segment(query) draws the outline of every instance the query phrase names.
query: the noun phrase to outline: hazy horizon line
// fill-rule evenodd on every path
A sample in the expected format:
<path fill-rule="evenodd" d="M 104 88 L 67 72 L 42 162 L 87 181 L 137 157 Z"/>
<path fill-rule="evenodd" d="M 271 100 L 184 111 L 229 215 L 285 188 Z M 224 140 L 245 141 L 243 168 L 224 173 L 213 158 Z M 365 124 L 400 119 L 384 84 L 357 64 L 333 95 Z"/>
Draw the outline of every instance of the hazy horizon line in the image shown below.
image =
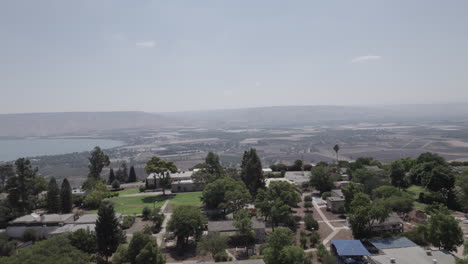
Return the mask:
<path fill-rule="evenodd" d="M 137 113 L 160 114 L 180 113 L 195 112 L 208 112 L 212 111 L 233 110 L 254 109 L 269 108 L 292 107 L 370 107 L 375 108 L 379 107 L 400 106 L 428 106 L 432 105 L 436 106 L 447 105 L 467 105 L 468 102 L 461 102 L 431 103 L 407 103 L 385 104 L 338 104 L 334 105 L 330 104 L 322 104 L 300 105 L 277 105 L 259 106 L 243 107 L 211 108 L 195 110 L 183 110 L 173 111 L 157 112 L 141 110 L 120 110 L 98 111 L 63 111 L 41 112 L 20 112 L 0 113 L 0 115 L 16 115 L 39 114 L 48 114 L 71 113 Z"/>

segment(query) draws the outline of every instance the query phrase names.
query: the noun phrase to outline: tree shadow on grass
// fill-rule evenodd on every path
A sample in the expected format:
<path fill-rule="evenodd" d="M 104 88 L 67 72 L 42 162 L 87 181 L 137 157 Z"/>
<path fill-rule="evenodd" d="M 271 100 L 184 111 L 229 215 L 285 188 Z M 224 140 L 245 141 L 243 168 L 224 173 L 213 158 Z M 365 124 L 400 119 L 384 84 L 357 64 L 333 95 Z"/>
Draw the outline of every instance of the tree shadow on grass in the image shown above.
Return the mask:
<path fill-rule="evenodd" d="M 141 199 L 143 203 L 149 203 L 162 202 L 166 200 L 174 198 L 173 197 L 173 195 L 159 195 L 157 196 L 152 196 L 144 197 Z"/>

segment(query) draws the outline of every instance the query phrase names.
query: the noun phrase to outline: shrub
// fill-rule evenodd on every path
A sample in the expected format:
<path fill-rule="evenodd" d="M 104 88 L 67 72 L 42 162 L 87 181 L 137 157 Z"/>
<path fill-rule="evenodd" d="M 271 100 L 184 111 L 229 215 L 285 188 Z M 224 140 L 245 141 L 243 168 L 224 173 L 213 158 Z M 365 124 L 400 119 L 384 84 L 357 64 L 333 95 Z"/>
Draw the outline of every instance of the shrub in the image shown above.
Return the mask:
<path fill-rule="evenodd" d="M 131 227 L 134 223 L 135 221 L 135 217 L 133 216 L 126 216 L 123 218 L 122 229 L 127 229 Z"/>
<path fill-rule="evenodd" d="M 215 255 L 214 260 L 215 258 L 215 262 L 222 262 L 231 261 L 232 259 L 232 258 L 228 256 L 228 254 L 224 251 L 222 252 L 221 252 Z"/>
<path fill-rule="evenodd" d="M 143 186 L 139 186 L 139 192 L 145 192 L 146 188 L 146 187 L 142 185 Z"/>
<path fill-rule="evenodd" d="M 102 201 L 102 200 L 106 198 L 108 194 L 109 193 L 104 191 L 98 190 L 93 190 L 92 192 L 85 196 L 84 200 L 83 201 L 83 206 L 86 208 L 91 209 L 95 209 L 99 207 Z"/>
<path fill-rule="evenodd" d="M 159 209 L 155 209 L 152 213 L 151 215 L 151 219 L 153 223 L 152 230 L 153 233 L 158 233 L 161 229 L 162 224 L 164 220 L 164 214 L 160 213 Z"/>
<path fill-rule="evenodd" d="M 311 202 L 312 200 L 312 196 L 310 195 L 308 195 L 304 197 L 304 201 L 307 202 Z"/>
<path fill-rule="evenodd" d="M 39 235 L 36 229 L 30 228 L 26 228 L 26 229 L 23 235 L 23 240 L 26 241 L 34 241 L 38 240 L 39 236 Z"/>
<path fill-rule="evenodd" d="M 319 233 L 314 231 L 314 232 L 311 233 L 310 239 L 311 247 L 315 247 L 320 240 L 320 236 Z"/>
<path fill-rule="evenodd" d="M 307 247 L 307 234 L 303 231 L 301 231 L 300 234 L 300 244 L 303 249 L 306 249 Z"/>
<path fill-rule="evenodd" d="M 151 209 L 147 207 L 144 207 L 142 211 L 142 217 L 144 220 L 148 220 L 151 214 Z"/>
<path fill-rule="evenodd" d="M 323 193 L 322 193 L 321 197 L 323 200 L 327 200 L 325 199 L 331 196 L 331 193 L 329 192 L 325 192 Z"/>
<path fill-rule="evenodd" d="M 317 221 L 315 220 L 311 214 L 306 214 L 304 217 L 305 226 L 307 230 L 317 230 L 319 229 L 319 225 Z"/>
<path fill-rule="evenodd" d="M 14 254 L 16 247 L 16 242 L 14 241 L 9 241 L 9 240 L 8 236 L 4 233 L 0 233 L 0 256 L 10 256 Z"/>
<path fill-rule="evenodd" d="M 120 187 L 120 182 L 118 180 L 114 180 L 112 183 L 112 188 L 115 189 L 119 189 Z"/>

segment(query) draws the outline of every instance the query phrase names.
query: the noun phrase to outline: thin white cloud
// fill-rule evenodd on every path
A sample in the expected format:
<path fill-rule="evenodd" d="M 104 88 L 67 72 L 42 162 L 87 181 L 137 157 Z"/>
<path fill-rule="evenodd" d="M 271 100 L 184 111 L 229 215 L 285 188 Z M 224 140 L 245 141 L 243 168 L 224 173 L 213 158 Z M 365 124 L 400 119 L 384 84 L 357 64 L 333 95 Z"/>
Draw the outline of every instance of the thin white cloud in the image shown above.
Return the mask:
<path fill-rule="evenodd" d="M 372 55 L 365 55 L 367 56 L 362 56 L 356 57 L 351 60 L 352 63 L 358 63 L 368 61 L 378 60 L 382 59 L 382 56 Z"/>
<path fill-rule="evenodd" d="M 156 42 L 153 40 L 149 40 L 147 41 L 140 41 L 135 43 L 136 47 L 143 48 L 154 48 L 156 46 Z"/>

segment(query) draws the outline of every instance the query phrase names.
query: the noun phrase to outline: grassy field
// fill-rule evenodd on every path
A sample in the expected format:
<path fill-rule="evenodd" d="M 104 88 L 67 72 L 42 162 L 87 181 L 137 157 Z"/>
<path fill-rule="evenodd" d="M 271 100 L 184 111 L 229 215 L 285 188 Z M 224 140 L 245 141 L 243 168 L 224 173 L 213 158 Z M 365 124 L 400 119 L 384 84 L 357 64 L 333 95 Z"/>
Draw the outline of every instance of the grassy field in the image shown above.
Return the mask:
<path fill-rule="evenodd" d="M 425 191 L 425 189 L 421 186 L 411 185 L 407 190 L 407 192 L 411 194 L 414 200 L 415 200 L 414 205 L 415 208 L 424 211 L 428 205 L 418 202 L 417 201 L 419 197 L 419 193 Z"/>
<path fill-rule="evenodd" d="M 153 195 L 136 196 L 126 197 L 116 197 L 105 200 L 112 203 L 116 212 L 128 215 L 137 214 L 141 214 L 144 207 L 148 207 L 152 209 L 154 207 L 158 208 L 162 206 L 166 199 L 170 199 L 169 204 L 173 206 L 188 205 L 200 206 L 202 203 L 200 199 L 202 192 L 191 192 L 189 193 L 176 193 L 178 194 L 164 196 L 160 195 L 157 196 Z M 136 192 L 130 192 L 134 189 L 129 189 L 119 192 L 121 195 L 134 193 Z M 97 209 L 92 211 L 88 211 L 89 214 L 97 213 Z M 122 194 L 121 192 L 126 192 L 124 191 L 131 191 Z"/>
<path fill-rule="evenodd" d="M 126 189 L 116 192 L 119 193 L 119 196 L 127 195 L 130 194 L 139 193 L 139 188 L 129 188 L 131 189 Z"/>
<path fill-rule="evenodd" d="M 200 200 L 202 193 L 203 192 L 191 192 L 187 193 L 178 193 L 173 196 L 169 203 L 169 204 L 174 206 L 187 205 L 191 205 L 198 206 L 202 204 L 202 201 Z"/>

